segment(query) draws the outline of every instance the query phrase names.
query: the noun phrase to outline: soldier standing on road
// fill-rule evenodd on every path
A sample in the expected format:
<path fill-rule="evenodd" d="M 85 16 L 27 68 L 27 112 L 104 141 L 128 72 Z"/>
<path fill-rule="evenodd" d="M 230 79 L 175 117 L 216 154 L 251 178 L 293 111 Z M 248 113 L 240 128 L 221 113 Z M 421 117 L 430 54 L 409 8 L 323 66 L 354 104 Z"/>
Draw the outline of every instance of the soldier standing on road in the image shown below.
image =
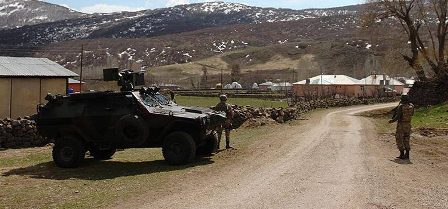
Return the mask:
<path fill-rule="evenodd" d="M 220 100 L 220 104 L 219 102 L 213 109 L 217 111 L 225 112 L 227 119 L 225 123 L 218 128 L 218 151 L 220 144 L 223 130 L 225 131 L 226 143 L 226 149 L 233 149 L 230 145 L 230 132 L 232 127 L 232 123 L 231 123 L 233 116 L 233 111 L 231 105 L 227 104 L 227 96 L 225 95 L 221 95 L 219 96 Z"/>
<path fill-rule="evenodd" d="M 390 123 L 398 122 L 396 132 L 396 140 L 397 146 L 400 152 L 400 156 L 396 158 L 403 159 L 409 159 L 410 145 L 411 123 L 412 117 L 414 113 L 414 106 L 410 103 L 408 95 L 402 95 L 400 105 L 396 109 L 396 111 L 393 117 L 389 122 Z"/>

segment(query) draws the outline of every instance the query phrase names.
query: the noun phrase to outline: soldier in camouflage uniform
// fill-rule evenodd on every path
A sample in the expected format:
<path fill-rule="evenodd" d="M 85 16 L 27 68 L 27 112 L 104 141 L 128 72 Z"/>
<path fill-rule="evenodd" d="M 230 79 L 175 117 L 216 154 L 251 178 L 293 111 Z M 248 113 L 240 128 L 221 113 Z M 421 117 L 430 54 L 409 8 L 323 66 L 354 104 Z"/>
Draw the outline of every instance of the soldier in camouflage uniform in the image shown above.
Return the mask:
<path fill-rule="evenodd" d="M 396 132 L 396 140 L 397 146 L 400 152 L 400 156 L 396 158 L 403 159 L 409 159 L 410 145 L 411 123 L 412 117 L 414 113 L 414 106 L 410 103 L 408 95 L 402 95 L 400 105 L 396 109 L 396 111 L 393 117 L 389 122 L 390 123 L 398 122 Z"/>
<path fill-rule="evenodd" d="M 218 150 L 219 148 L 222 136 L 222 132 L 225 131 L 226 143 L 226 149 L 231 149 L 230 142 L 230 132 L 232 127 L 232 123 L 231 123 L 233 116 L 233 111 L 231 105 L 227 104 L 227 96 L 225 95 L 220 95 L 220 103 L 217 104 L 213 109 L 217 111 L 225 112 L 226 114 L 227 119 L 225 123 L 220 127 L 218 129 Z"/>

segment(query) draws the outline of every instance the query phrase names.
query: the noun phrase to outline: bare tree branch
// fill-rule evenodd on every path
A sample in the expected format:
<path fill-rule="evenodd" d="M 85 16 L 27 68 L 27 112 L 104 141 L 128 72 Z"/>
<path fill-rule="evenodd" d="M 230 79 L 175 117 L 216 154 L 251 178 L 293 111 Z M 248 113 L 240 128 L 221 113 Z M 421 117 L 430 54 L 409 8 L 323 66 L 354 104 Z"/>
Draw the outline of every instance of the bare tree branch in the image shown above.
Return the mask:
<path fill-rule="evenodd" d="M 448 74 L 448 59 L 445 55 L 446 38 L 448 31 L 448 0 L 368 0 L 375 6 L 387 12 L 390 17 L 396 18 L 401 25 L 409 41 L 411 55 L 402 55 L 404 60 L 414 69 L 421 80 L 426 80 L 422 62 L 426 63 L 439 79 Z M 431 48 L 428 52 L 427 44 L 431 44 Z M 421 30 L 423 26 L 424 30 Z M 421 61 L 419 58 L 423 58 Z"/>

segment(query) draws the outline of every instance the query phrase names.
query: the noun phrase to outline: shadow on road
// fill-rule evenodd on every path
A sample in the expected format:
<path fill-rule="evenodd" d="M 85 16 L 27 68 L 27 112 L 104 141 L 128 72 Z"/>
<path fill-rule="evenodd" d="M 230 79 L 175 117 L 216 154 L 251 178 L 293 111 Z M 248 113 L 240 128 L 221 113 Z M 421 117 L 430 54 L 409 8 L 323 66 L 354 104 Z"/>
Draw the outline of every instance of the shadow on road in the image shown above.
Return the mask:
<path fill-rule="evenodd" d="M 58 168 L 52 161 L 22 168 L 13 169 L 2 174 L 2 176 L 11 176 L 16 175 L 39 179 L 65 180 L 72 179 L 95 180 L 99 180 L 112 179 L 120 177 L 141 175 L 155 173 L 167 172 L 211 164 L 214 162 L 209 158 L 200 158 L 190 164 L 182 166 L 176 166 L 168 165 L 165 160 L 160 160 L 145 162 L 131 162 L 107 161 L 96 161 L 92 159 L 86 159 L 79 168 L 69 169 Z"/>
<path fill-rule="evenodd" d="M 396 159 L 392 160 L 389 160 L 398 164 L 405 165 L 407 165 L 414 164 L 409 160 Z"/>

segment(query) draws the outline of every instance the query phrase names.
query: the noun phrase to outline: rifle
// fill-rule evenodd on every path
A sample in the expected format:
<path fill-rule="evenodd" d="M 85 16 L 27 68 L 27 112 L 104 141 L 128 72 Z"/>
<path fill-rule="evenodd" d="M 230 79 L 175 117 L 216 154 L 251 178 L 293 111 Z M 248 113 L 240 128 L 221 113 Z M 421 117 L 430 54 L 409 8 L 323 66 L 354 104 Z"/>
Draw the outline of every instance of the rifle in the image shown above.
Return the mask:
<path fill-rule="evenodd" d="M 393 115 L 392 116 L 392 119 L 396 117 L 398 110 L 399 106 L 400 108 L 401 103 L 402 102 L 400 102 L 397 107 L 393 108 L 390 112 L 389 110 L 389 114 Z"/>

